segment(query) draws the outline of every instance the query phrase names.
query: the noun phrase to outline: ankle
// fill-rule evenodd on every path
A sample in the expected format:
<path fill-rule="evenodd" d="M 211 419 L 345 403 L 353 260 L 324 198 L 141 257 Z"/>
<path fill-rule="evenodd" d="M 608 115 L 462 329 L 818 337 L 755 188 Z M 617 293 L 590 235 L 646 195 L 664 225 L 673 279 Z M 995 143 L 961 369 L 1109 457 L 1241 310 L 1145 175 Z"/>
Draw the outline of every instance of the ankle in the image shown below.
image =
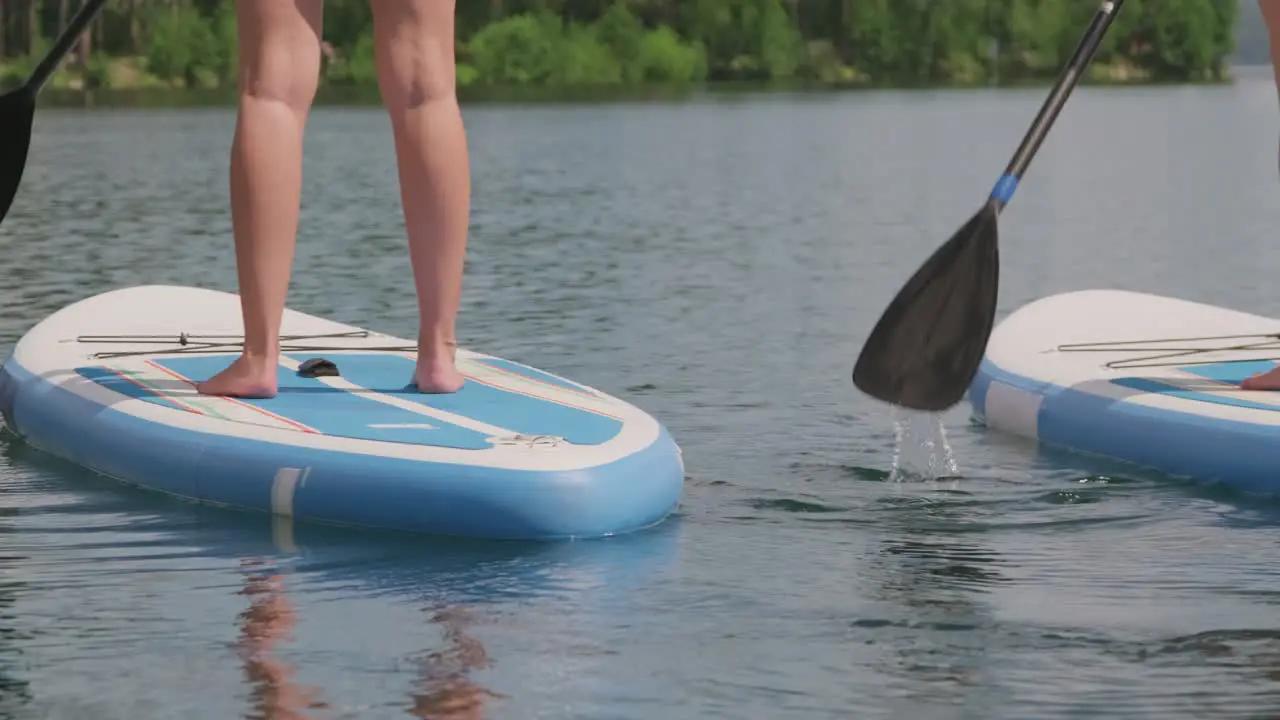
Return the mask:
<path fill-rule="evenodd" d="M 456 353 L 457 343 L 453 333 L 440 330 L 421 329 L 419 336 L 419 353 L 425 355 L 446 356 L 451 357 Z"/>
<path fill-rule="evenodd" d="M 255 364 L 274 364 L 278 361 L 279 353 L 279 349 L 278 345 L 264 348 L 260 347 L 256 347 L 246 344 L 242 351 L 242 355 L 246 361 Z"/>

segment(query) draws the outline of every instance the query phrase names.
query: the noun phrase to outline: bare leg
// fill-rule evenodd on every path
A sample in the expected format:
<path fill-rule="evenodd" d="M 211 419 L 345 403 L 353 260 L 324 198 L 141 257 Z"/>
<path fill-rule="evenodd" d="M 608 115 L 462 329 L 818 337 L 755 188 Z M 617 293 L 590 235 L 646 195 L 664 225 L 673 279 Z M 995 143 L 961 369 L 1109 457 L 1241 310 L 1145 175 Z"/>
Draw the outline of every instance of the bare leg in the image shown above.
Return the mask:
<path fill-rule="evenodd" d="M 415 383 L 422 393 L 448 393 L 461 389 L 464 380 L 455 365 L 455 323 L 460 300 L 470 209 L 470 167 L 465 132 L 457 99 L 454 53 L 454 0 L 372 0 L 376 61 L 381 95 L 390 117 L 396 149 L 403 211 L 419 305 L 420 322 Z"/>
<path fill-rule="evenodd" d="M 1268 30 L 1270 43 L 1270 53 L 1275 73 L 1275 81 L 1279 92 L 1280 90 L 1280 0 L 1256 0 Z"/>
<path fill-rule="evenodd" d="M 231 155 L 230 188 L 238 277 L 245 336 L 244 353 L 233 364 L 196 388 L 203 394 L 269 398 L 276 394 L 280 328 L 288 288 L 298 223 L 302 174 L 302 148 L 305 123 L 319 83 L 322 0 L 237 0 L 237 25 L 239 37 L 239 85 L 238 116 Z"/>
<path fill-rule="evenodd" d="M 1271 55 L 1278 93 L 1280 95 L 1280 0 L 1257 0 L 1262 14 L 1269 31 Z M 1280 390 L 1280 365 L 1272 370 L 1252 376 L 1241 383 L 1242 388 L 1252 390 Z"/>

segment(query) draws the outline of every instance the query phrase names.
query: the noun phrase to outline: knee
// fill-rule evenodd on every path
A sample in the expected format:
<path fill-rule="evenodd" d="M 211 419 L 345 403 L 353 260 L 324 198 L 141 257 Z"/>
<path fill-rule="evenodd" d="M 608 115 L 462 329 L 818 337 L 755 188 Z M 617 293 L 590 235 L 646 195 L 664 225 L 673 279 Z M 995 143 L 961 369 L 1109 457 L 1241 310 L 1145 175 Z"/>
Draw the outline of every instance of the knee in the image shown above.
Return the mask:
<path fill-rule="evenodd" d="M 440 39 L 428 33 L 398 32 L 378 44 L 379 84 L 384 103 L 391 110 L 403 110 L 443 101 L 456 101 L 456 74 L 452 38 Z"/>
<path fill-rule="evenodd" d="M 287 43 L 264 43 L 261 47 L 241 56 L 240 80 L 242 97 L 280 102 L 299 112 L 308 110 L 318 90 L 320 62 L 318 47 L 291 46 Z"/>

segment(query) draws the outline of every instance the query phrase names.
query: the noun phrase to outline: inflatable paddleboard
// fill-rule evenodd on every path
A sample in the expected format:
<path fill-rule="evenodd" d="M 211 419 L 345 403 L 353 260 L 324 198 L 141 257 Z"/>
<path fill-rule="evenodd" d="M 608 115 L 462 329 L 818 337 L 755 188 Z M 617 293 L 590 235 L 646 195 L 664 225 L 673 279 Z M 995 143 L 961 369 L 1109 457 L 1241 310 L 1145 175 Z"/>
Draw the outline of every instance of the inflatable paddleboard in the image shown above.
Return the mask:
<path fill-rule="evenodd" d="M 237 295 L 192 287 L 140 286 L 89 297 L 55 312 L 24 335 L 0 369 L 0 410 L 8 427 L 31 445 L 110 477 L 195 501 L 268 512 L 292 518 L 434 534 L 511 539 L 543 539 L 608 536 L 660 523 L 676 506 L 684 484 L 681 451 L 660 422 L 633 405 L 595 389 L 519 363 L 463 349 L 456 354 L 466 385 L 454 394 L 424 395 L 412 388 L 416 343 L 290 310 L 284 313 L 278 396 L 263 401 L 198 395 L 192 383 L 208 378 L 238 358 L 243 336 Z"/>
<path fill-rule="evenodd" d="M 1280 492 L 1280 392 L 1241 390 L 1238 384 L 1248 376 L 1274 367 L 1280 358 L 1280 320 L 1189 301 L 1120 290 L 1088 290 L 1050 296 L 1025 305 L 997 324 L 968 396 L 976 418 L 994 429 L 1034 439 L 1045 444 L 1121 460 L 1182 477 L 1225 484 L 1256 492 Z"/>

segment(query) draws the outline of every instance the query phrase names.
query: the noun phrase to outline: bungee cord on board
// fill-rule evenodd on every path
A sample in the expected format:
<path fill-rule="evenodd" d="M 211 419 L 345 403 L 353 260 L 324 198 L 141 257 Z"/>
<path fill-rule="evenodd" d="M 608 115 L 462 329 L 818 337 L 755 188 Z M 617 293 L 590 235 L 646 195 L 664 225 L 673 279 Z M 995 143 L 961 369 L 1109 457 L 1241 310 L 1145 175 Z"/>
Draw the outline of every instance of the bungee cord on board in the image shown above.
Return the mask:
<path fill-rule="evenodd" d="M 1214 353 L 1237 352 L 1280 351 L 1280 333 L 1246 334 L 1191 337 L 1064 344 L 1057 346 L 1056 350 L 1060 352 L 1156 352 L 1156 354 L 1105 362 L 1103 366 L 1112 369 L 1217 364 L 1239 362 L 1280 361 L 1280 357 L 1254 357 L 1233 359 L 1185 360 L 1162 362 L 1157 361 Z M 1206 347 L 1155 347 L 1159 344 L 1235 340 L 1266 339 L 1258 342 Z"/>
<path fill-rule="evenodd" d="M 84 344 L 126 344 L 159 345 L 164 347 L 141 350 L 99 352 L 92 355 L 93 359 L 110 359 L 124 357 L 150 355 L 195 354 L 211 352 L 240 352 L 244 346 L 243 335 L 189 334 L 184 332 L 176 335 L 170 334 L 80 335 L 74 341 Z M 335 339 L 368 339 L 372 334 L 366 330 L 334 333 L 280 336 L 281 352 L 348 351 L 399 352 L 417 352 L 417 345 L 364 346 L 321 345 L 311 344 L 289 344 L 312 340 Z"/>

